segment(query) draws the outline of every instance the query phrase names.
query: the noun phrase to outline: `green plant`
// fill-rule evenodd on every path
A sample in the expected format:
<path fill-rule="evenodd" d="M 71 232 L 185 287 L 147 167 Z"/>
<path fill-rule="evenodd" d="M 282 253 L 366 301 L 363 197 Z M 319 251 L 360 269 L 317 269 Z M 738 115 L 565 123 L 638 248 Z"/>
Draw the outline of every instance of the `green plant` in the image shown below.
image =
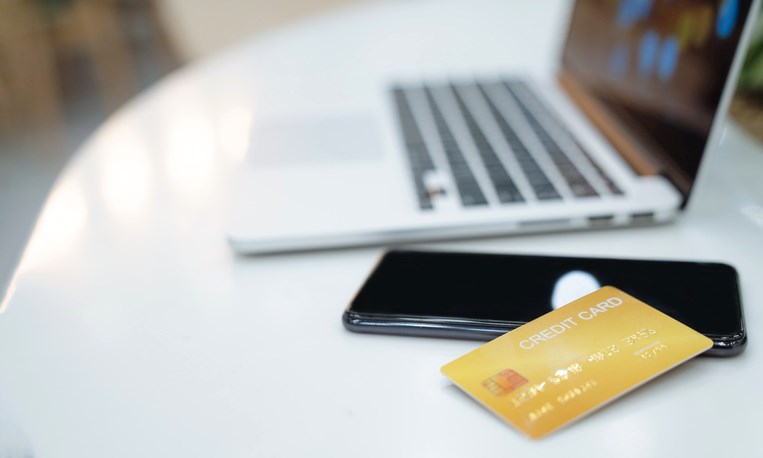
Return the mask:
<path fill-rule="evenodd" d="M 740 75 L 738 84 L 740 89 L 746 92 L 753 92 L 763 94 L 763 13 L 758 19 L 744 62 Z"/>

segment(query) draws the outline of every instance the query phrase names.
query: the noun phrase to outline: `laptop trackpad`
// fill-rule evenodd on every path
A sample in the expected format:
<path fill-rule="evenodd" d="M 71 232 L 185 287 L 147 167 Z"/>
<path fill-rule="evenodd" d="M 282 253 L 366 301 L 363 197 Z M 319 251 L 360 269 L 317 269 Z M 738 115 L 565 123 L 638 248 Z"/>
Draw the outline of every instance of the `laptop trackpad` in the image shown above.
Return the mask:
<path fill-rule="evenodd" d="M 295 118 L 272 120 L 258 120 L 255 124 L 252 135 L 252 143 L 247 160 L 253 165 L 305 165 L 322 163 L 366 161 L 377 160 L 382 157 L 377 126 L 372 117 L 365 115 L 351 115 L 335 117 Z"/>

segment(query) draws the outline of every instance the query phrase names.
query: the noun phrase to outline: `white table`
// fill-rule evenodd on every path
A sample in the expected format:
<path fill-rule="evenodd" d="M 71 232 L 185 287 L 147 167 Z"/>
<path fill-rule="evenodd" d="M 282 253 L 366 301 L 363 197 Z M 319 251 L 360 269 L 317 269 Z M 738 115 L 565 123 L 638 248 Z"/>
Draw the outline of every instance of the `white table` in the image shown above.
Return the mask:
<path fill-rule="evenodd" d="M 16 293 L 0 320 L 0 432 L 1 456 L 29 447 L 37 457 L 422 456 L 752 456 L 760 452 L 763 362 L 758 336 L 763 335 L 763 183 L 763 150 L 732 125 L 710 162 L 711 171 L 697 190 L 691 210 L 672 226 L 529 236 L 434 244 L 429 247 L 479 251 L 715 260 L 734 264 L 740 272 L 750 343 L 746 353 L 731 359 L 697 358 L 579 422 L 538 442 L 530 441 L 464 395 L 438 372 L 441 365 L 480 345 L 469 341 L 360 335 L 342 329 L 341 312 L 382 250 L 373 248 L 254 258 L 236 257 L 224 241 L 225 198 L 230 177 L 241 158 L 251 117 L 319 113 L 328 106 L 352 106 L 363 93 L 379 90 L 390 76 L 494 74 L 519 68 L 532 72 L 547 70 L 561 37 L 548 31 L 563 30 L 567 2 L 506 2 L 482 0 L 475 2 L 387 2 L 328 15 L 278 31 L 174 74 L 109 119 L 79 152 L 58 183 L 26 257 Z"/>

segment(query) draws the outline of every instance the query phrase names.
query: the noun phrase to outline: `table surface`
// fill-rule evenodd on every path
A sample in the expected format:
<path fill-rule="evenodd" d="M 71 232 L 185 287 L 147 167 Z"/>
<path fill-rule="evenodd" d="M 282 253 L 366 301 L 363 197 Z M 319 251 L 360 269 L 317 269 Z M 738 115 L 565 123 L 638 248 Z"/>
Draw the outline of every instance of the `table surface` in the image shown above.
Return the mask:
<path fill-rule="evenodd" d="M 364 5 L 316 18 L 251 40 L 169 77 L 111 117 L 81 149 L 56 186 L 22 264 L 15 295 L 0 319 L 0 455 L 28 448 L 38 457 L 233 456 L 538 456 L 732 456 L 757 451 L 762 401 L 763 357 L 756 337 L 763 333 L 763 182 L 763 150 L 732 124 L 708 161 L 708 170 L 687 213 L 673 224 L 655 227 L 512 237 L 429 244 L 429 248 L 476 251 L 723 261 L 738 267 L 751 345 L 736 358 L 697 358 L 538 443 L 525 438 L 459 391 L 439 371 L 440 366 L 480 345 L 471 341 L 361 335 L 344 331 L 339 317 L 382 250 L 371 248 L 259 257 L 236 257 L 224 239 L 226 200 L 231 175 L 242 160 L 252 119 L 267 115 L 313 114 L 336 108 L 353 108 L 361 94 L 380 90 L 391 77 L 494 74 L 515 71 L 542 73 L 550 70 L 561 36 L 568 9 L 568 2 L 512 2 L 480 1 L 406 1 Z"/>

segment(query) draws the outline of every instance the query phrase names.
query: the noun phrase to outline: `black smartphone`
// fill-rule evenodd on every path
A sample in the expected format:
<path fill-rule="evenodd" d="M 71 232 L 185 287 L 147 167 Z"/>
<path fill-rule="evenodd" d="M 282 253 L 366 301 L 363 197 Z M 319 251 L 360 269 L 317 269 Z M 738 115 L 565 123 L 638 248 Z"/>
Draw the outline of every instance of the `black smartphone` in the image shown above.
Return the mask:
<path fill-rule="evenodd" d="M 383 256 L 343 314 L 343 323 L 347 329 L 357 332 L 490 340 L 605 285 L 614 286 L 652 306 L 712 339 L 715 346 L 705 354 L 731 356 L 743 352 L 747 340 L 736 270 L 730 265 L 719 263 L 663 261 L 418 251 L 390 251 Z"/>

